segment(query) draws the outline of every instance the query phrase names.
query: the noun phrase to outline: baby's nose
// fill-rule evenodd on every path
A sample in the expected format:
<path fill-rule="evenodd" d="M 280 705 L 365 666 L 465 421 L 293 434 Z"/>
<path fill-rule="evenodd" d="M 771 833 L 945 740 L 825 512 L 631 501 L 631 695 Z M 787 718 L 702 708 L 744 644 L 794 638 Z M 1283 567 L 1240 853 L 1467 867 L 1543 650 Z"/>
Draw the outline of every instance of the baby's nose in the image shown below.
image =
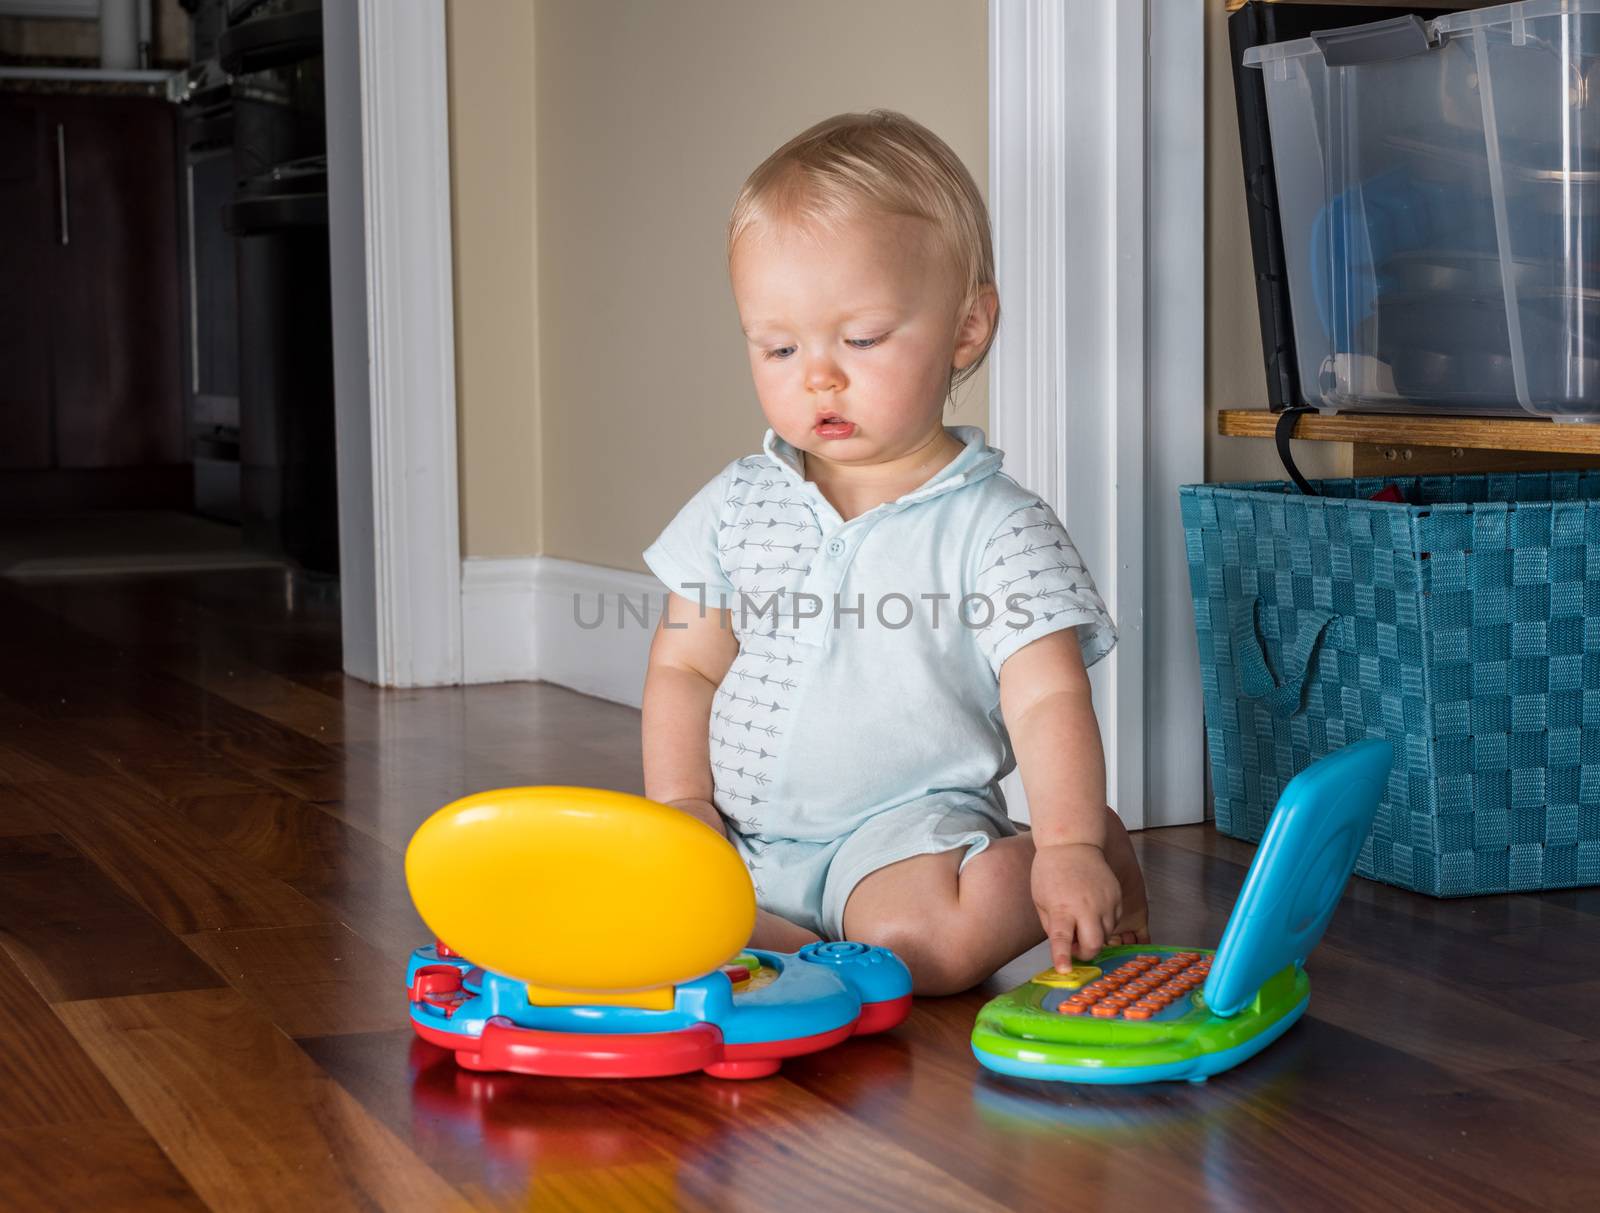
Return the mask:
<path fill-rule="evenodd" d="M 844 386 L 845 379 L 841 368 L 830 359 L 818 359 L 808 364 L 806 376 L 807 387 L 814 391 L 837 390 Z"/>

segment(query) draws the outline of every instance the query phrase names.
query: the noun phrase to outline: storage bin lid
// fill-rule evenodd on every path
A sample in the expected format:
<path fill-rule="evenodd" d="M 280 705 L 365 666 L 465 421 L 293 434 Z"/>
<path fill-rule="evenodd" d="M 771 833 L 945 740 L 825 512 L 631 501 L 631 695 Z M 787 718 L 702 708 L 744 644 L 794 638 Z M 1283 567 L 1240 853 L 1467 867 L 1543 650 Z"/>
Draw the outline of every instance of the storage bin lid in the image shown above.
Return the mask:
<path fill-rule="evenodd" d="M 1559 15 L 1583 15 L 1600 13 L 1600 0 L 1520 0 L 1520 2 L 1457 12 L 1425 22 L 1415 16 L 1394 18 L 1359 26 L 1321 32 L 1311 37 L 1247 48 L 1241 61 L 1244 66 L 1262 68 L 1266 62 L 1325 54 L 1326 39 L 1358 31 L 1369 31 L 1371 54 L 1348 62 L 1360 63 L 1404 56 L 1399 53 L 1408 44 L 1415 48 L 1407 53 L 1420 52 L 1450 36 L 1467 33 L 1473 30 Z M 1421 32 L 1423 43 L 1417 44 L 1414 36 L 1400 32 L 1413 27 Z M 1330 66 L 1339 65 L 1331 55 L 1327 61 Z"/>
<path fill-rule="evenodd" d="M 1288 783 L 1268 821 L 1268 827 L 1225 928 L 1202 994 L 1207 1007 L 1219 1016 L 1231 1016 L 1246 1007 L 1267 980 L 1290 964 L 1301 964 L 1321 939 L 1356 864 L 1363 844 L 1372 827 L 1394 759 L 1389 741 L 1370 739 L 1344 747 L 1311 765 Z"/>
<path fill-rule="evenodd" d="M 1478 28 L 1565 14 L 1575 15 L 1600 13 L 1600 0 L 1521 0 L 1521 2 L 1463 11 L 1436 18 L 1431 24 L 1441 34 L 1453 34 Z"/>

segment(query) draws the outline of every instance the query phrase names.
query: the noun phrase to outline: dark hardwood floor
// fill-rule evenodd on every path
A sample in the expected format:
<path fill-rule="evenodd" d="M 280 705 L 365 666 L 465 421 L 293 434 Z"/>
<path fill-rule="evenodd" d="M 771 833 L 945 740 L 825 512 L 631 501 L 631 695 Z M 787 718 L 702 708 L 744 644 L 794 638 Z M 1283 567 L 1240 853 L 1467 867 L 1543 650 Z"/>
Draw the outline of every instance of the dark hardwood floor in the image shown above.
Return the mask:
<path fill-rule="evenodd" d="M 642 791 L 637 712 L 542 684 L 382 692 L 340 675 L 337 604 L 270 571 L 0 584 L 0 1014 L 0 1208 L 787 1209 L 1600 1209 L 1600 889 L 1443 902 L 1356 880 L 1312 963 L 1313 997 L 1307 1018 L 1261 1056 L 1203 1086 L 1096 1089 L 1003 1080 L 979 1069 L 967 1048 L 975 1009 L 1045 964 L 1036 951 L 965 997 L 921 1001 L 902 1029 L 787 1063 L 778 1077 L 744 1084 L 693 1077 L 622 1084 L 468 1074 L 408 1031 L 401 965 L 425 934 L 404 889 L 401 854 L 413 828 L 437 806 L 471 791 L 522 783 L 573 783 Z M 1253 850 L 1199 826 L 1136 835 L 1154 901 L 1158 942 L 1214 946 Z"/>

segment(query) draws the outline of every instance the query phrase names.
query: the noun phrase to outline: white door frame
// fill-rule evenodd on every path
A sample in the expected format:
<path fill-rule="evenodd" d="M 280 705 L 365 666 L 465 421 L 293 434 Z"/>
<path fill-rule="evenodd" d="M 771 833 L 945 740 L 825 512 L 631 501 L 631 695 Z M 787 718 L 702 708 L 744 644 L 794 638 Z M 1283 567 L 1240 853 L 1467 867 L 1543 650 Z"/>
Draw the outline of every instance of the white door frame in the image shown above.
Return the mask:
<path fill-rule="evenodd" d="M 1204 479 L 1204 0 L 990 0 L 990 198 L 1004 316 L 991 358 L 991 427 L 994 444 L 1007 452 L 1008 470 L 1057 509 L 1091 568 L 1119 626 L 1119 646 L 1092 673 L 1106 753 L 1109 799 L 1131 828 L 1202 820 L 1204 815 L 1201 689 L 1176 486 Z M 1026 809 L 1020 781 L 1014 774 L 1006 784 L 1007 803 Z"/>
<path fill-rule="evenodd" d="M 386 686 L 449 685 L 462 679 L 461 590 L 445 0 L 327 0 L 323 5 L 328 127 L 330 235 L 332 258 L 344 668 L 349 674 Z"/>

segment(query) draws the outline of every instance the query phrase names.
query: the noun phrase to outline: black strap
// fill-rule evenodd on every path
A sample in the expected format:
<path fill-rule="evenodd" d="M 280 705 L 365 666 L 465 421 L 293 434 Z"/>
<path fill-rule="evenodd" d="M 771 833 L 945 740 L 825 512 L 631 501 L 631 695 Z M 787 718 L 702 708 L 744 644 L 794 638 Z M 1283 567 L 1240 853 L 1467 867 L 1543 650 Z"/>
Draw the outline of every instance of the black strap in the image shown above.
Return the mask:
<path fill-rule="evenodd" d="M 1275 430 L 1275 441 L 1280 460 L 1291 478 L 1302 494 L 1309 496 L 1320 495 L 1299 470 L 1292 457 L 1290 446 L 1290 438 L 1300 416 L 1315 411 L 1311 406 L 1298 405 L 1283 410 L 1279 415 Z"/>

